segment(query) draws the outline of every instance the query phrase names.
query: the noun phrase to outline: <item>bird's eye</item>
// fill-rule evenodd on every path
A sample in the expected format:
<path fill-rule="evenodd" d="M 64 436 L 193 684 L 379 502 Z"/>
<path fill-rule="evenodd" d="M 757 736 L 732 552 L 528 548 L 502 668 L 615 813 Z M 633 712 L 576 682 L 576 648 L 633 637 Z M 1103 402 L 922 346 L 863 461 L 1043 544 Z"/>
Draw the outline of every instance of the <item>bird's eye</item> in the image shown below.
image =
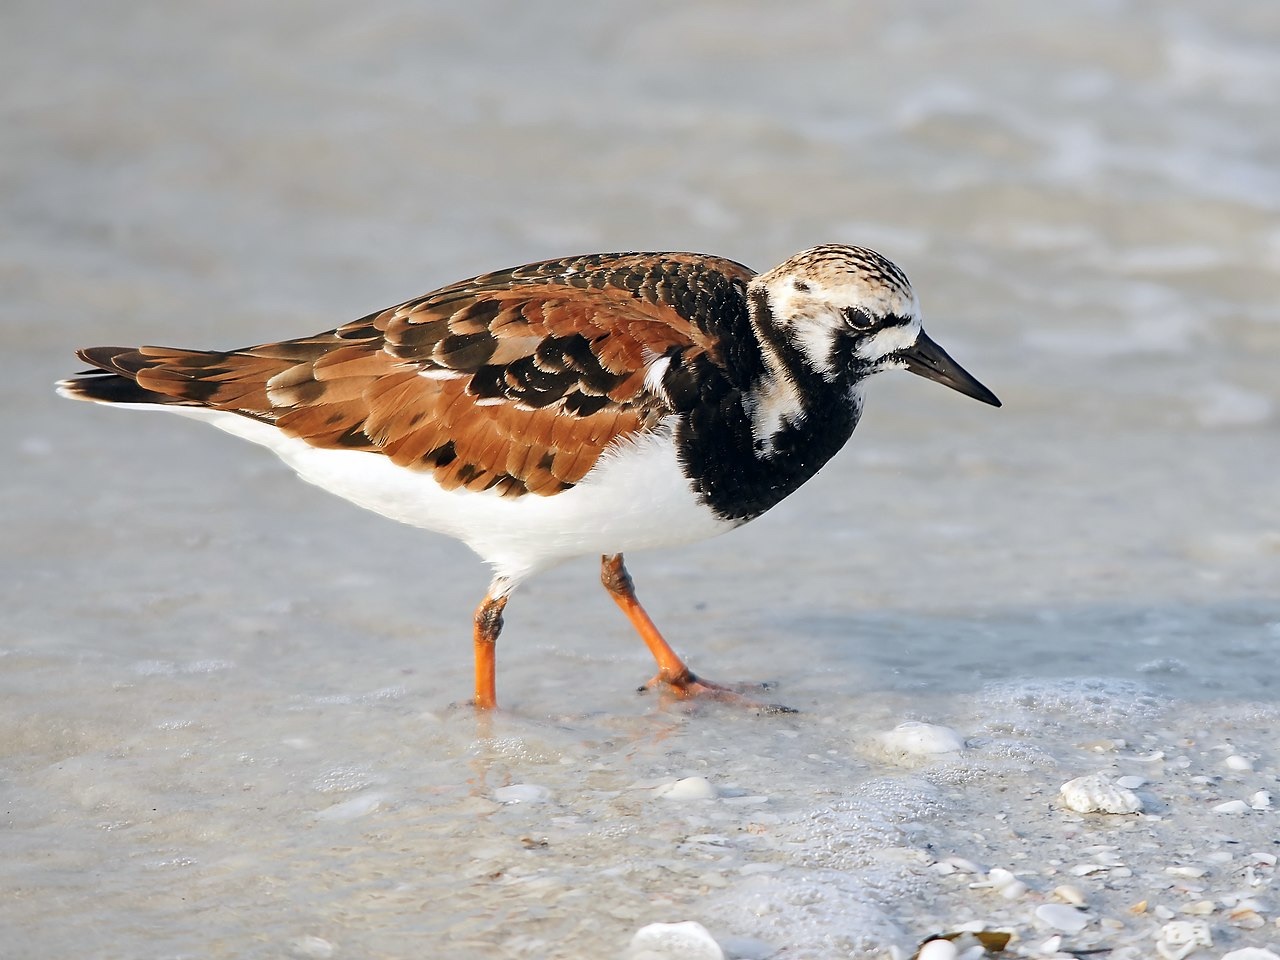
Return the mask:
<path fill-rule="evenodd" d="M 842 310 L 842 314 L 849 325 L 856 330 L 871 330 L 876 324 L 875 319 L 864 310 L 854 307 L 847 307 Z"/>

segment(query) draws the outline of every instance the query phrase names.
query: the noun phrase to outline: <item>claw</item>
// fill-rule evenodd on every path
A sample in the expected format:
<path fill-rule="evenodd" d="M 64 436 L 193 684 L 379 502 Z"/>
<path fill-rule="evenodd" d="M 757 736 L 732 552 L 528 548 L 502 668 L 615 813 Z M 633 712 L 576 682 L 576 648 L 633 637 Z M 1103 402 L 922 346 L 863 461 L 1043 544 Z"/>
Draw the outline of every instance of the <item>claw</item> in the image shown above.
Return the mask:
<path fill-rule="evenodd" d="M 640 694 L 655 689 L 666 689 L 681 700 L 706 699 L 755 710 L 766 715 L 794 714 L 800 711 L 784 705 L 762 702 L 742 693 L 744 689 L 756 689 L 767 690 L 777 685 L 771 682 L 728 686 L 699 678 L 686 670 L 682 675 L 672 678 L 659 673 L 636 690 Z"/>

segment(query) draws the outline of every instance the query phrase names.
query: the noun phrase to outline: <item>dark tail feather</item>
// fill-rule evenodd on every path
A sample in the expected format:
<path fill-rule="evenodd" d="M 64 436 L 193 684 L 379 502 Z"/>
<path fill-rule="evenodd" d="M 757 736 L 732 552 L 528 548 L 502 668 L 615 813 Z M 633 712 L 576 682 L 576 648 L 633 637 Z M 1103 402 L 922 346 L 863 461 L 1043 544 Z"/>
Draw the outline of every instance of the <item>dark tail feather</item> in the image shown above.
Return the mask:
<path fill-rule="evenodd" d="M 196 405 L 192 401 L 147 389 L 139 385 L 136 380 L 138 373 L 149 365 L 149 358 L 136 348 L 120 347 L 92 347 L 75 351 L 78 357 L 95 368 L 77 373 L 74 377 L 59 381 L 57 385 L 58 393 L 67 398 L 106 403 Z"/>

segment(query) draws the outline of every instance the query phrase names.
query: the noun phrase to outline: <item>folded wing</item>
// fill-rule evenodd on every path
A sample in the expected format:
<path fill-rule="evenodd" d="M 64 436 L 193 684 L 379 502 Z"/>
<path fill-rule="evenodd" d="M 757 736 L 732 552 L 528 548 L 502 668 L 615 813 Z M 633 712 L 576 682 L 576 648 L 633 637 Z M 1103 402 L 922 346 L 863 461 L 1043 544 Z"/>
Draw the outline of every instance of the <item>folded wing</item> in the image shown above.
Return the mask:
<path fill-rule="evenodd" d="M 86 349 L 79 355 L 98 369 L 62 385 L 70 395 L 105 402 L 154 403 L 209 407 L 259 419 L 316 446 L 360 450 L 387 456 L 401 466 L 430 471 L 445 488 L 494 489 L 506 495 L 553 494 L 582 480 L 608 446 L 654 428 L 672 410 L 663 395 L 646 386 L 645 374 L 657 358 L 678 355 L 681 363 L 718 364 L 720 317 L 745 314 L 745 288 L 752 271 L 729 260 L 690 254 L 610 254 L 536 263 L 463 281 L 316 336 L 225 352 L 207 352 L 155 347 Z"/>

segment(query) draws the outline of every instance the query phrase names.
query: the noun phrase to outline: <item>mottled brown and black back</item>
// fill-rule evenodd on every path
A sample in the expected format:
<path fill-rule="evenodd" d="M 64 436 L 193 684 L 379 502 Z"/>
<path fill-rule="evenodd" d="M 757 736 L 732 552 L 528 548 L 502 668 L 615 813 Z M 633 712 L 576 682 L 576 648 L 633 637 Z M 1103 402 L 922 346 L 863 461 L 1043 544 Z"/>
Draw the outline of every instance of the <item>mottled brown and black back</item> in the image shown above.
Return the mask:
<path fill-rule="evenodd" d="M 316 336 L 224 352 L 209 352 L 157 347 L 85 349 L 78 356 L 96 368 L 62 384 L 69 396 L 109 403 L 147 403 L 208 407 L 257 419 L 316 446 L 367 451 L 387 456 L 402 466 L 430 471 L 445 488 L 494 489 L 508 495 L 556 493 L 582 480 L 610 444 L 655 428 L 673 409 L 665 397 L 644 385 L 647 366 L 664 355 L 683 368 L 723 369 L 723 355 L 747 324 L 746 285 L 753 272 L 731 261 L 699 254 L 596 254 L 527 265 L 463 281 Z"/>

